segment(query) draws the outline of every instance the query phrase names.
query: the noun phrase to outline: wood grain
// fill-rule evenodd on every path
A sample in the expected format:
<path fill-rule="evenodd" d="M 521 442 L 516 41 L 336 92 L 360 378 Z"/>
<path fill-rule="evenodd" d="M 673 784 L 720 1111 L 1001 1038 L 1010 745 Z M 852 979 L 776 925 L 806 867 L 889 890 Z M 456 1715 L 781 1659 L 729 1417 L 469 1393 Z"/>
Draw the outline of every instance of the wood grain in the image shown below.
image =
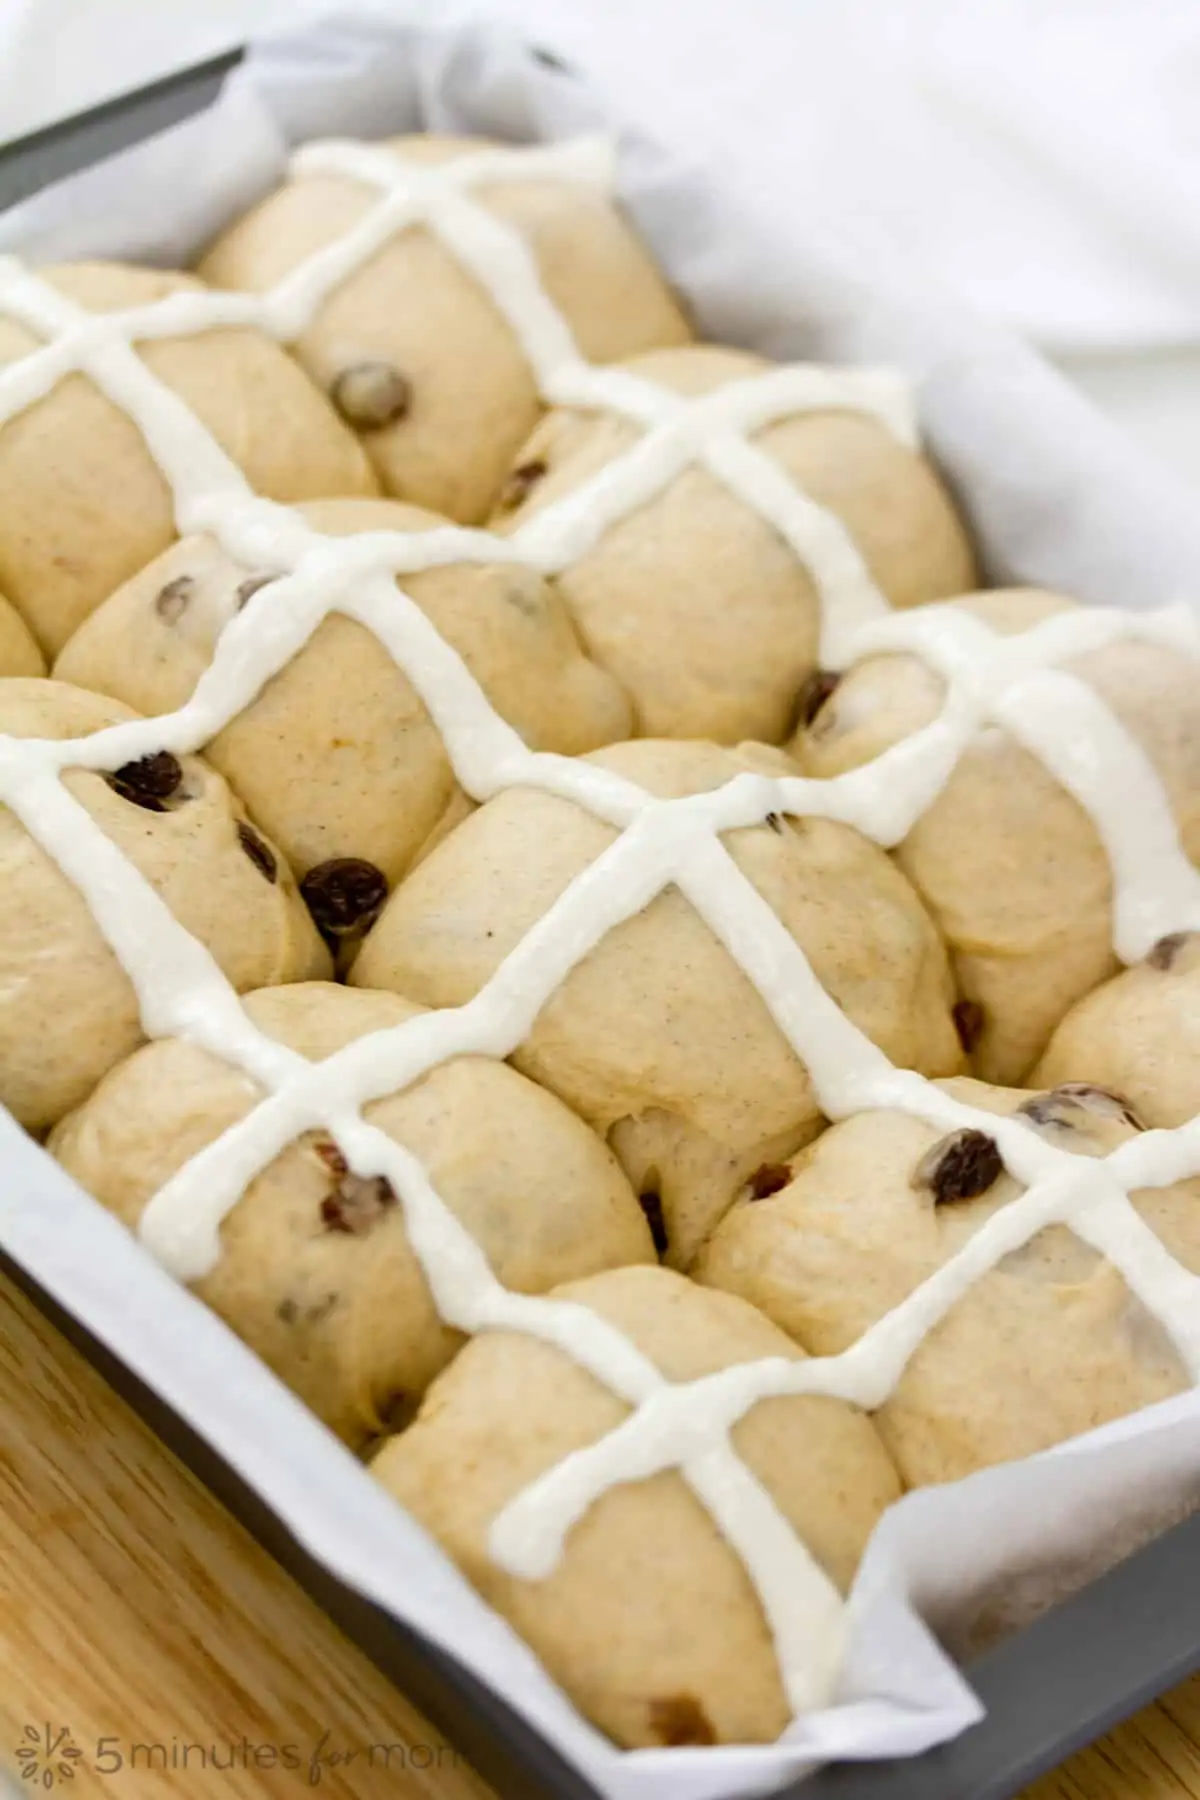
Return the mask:
<path fill-rule="evenodd" d="M 310 1787 L 313 1749 L 323 1743 L 316 1790 L 330 1800 L 488 1800 L 489 1790 L 177 1461 L 70 1346 L 8 1284 L 0 1282 L 0 1760 L 14 1768 L 26 1725 L 68 1726 L 84 1754 L 69 1792 L 132 1800 L 173 1800 L 180 1795 L 237 1800 L 296 1795 Z M 382 1750 L 367 1764 L 369 1747 L 399 1745 L 385 1767 Z M 352 1750 L 357 1757 L 336 1767 L 333 1759 Z"/>
<path fill-rule="evenodd" d="M 69 1727 L 82 1752 L 73 1782 L 53 1791 L 123 1800 L 272 1800 L 314 1791 L 333 1800 L 490 1800 L 490 1790 L 153 1436 L 73 1349 L 0 1277 L 0 1765 L 15 1770 L 26 1726 Z M 1025 1800 L 1200 1800 L 1200 1684 L 1198 1677 L 1036 1785 Z"/>

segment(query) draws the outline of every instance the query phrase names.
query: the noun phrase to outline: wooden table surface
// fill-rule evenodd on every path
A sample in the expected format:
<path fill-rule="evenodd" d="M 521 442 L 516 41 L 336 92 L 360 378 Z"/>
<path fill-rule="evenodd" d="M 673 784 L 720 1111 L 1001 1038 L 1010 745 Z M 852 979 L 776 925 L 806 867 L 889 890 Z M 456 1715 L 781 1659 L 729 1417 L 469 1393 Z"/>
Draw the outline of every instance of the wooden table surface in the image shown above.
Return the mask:
<path fill-rule="evenodd" d="M 53 1790 L 131 1800 L 268 1800 L 314 1790 L 332 1800 L 487 1800 L 490 1790 L 326 1619 L 25 1300 L 0 1279 L 0 1767 L 15 1772 L 46 1764 L 45 1735 L 66 1731 L 55 1760 L 72 1744 L 82 1753 L 67 1763 L 75 1778 Z M 1026 1800 L 1200 1800 L 1200 1682 L 1195 1679 L 1036 1786 Z"/>

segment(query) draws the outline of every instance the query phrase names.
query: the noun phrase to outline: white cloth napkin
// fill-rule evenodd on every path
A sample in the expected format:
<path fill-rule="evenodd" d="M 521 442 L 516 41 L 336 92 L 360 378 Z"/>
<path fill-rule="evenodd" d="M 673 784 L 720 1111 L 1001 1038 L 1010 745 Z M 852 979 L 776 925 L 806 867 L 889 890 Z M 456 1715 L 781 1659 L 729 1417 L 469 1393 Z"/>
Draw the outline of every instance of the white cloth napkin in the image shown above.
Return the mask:
<path fill-rule="evenodd" d="M 684 13 L 674 0 L 611 0 L 562 8 L 559 0 L 508 0 L 509 9 L 578 56 L 615 97 L 672 138 L 703 146 L 785 224 L 801 216 L 849 228 L 934 269 L 981 309 L 1060 351 L 1161 347 L 1200 342 L 1200 6 L 1168 0 L 948 0 L 808 0 L 694 0 Z"/>
<path fill-rule="evenodd" d="M 1032 337 L 1136 438 L 1200 487 L 1200 22 L 1195 0 L 886 0 L 554 0 L 430 0 L 431 18 L 502 16 L 586 70 L 619 109 L 677 147 L 704 154 L 786 231 L 802 216 L 918 262 L 980 309 Z M 0 0 L 0 142 L 266 32 L 336 10 L 336 0 L 206 0 L 203 6 L 168 6 L 145 0 Z M 368 0 L 386 18 L 396 0 Z"/>
<path fill-rule="evenodd" d="M 537 0 L 443 0 L 431 13 L 500 14 L 587 69 L 617 105 L 662 137 L 713 158 L 787 229 L 800 216 L 844 228 L 925 264 L 981 309 L 1062 353 L 1200 347 L 1200 7 L 1190 0 L 944 0 L 739 0 Z M 151 0 L 0 0 L 0 137 L 8 138 L 258 33 L 333 9 L 330 0 L 206 0 L 204 7 L 164 7 Z"/>

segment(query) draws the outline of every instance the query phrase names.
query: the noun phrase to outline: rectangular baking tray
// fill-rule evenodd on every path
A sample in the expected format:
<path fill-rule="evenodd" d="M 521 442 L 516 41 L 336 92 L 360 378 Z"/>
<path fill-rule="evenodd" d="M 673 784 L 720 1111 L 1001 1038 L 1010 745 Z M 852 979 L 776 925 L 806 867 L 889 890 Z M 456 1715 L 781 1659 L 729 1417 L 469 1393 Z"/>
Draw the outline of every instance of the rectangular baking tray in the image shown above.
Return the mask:
<path fill-rule="evenodd" d="M 987 1717 L 953 1742 L 903 1760 L 830 1766 L 776 1792 L 775 1800 L 1009 1800 L 1046 1771 L 1200 1667 L 1200 1512 L 1168 1532 L 969 1666 L 969 1678 L 987 1709 Z M 248 1484 L 183 1419 L 66 1312 L 12 1259 L 0 1251 L 0 1268 L 326 1612 L 507 1800 L 599 1800 L 596 1790 L 502 1700 L 446 1653 L 335 1578 L 304 1550 Z M 0 145 L 0 211 L 62 177 L 188 117 L 210 103 L 243 52 L 234 50 L 8 145 Z"/>

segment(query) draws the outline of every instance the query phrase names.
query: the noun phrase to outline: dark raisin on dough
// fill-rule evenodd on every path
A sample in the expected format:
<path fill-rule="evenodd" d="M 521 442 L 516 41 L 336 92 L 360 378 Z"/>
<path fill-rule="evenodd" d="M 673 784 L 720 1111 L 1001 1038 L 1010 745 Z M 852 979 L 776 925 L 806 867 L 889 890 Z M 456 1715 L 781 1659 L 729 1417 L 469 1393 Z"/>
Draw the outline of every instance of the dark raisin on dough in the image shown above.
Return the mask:
<path fill-rule="evenodd" d="M 965 999 L 956 1003 L 952 1010 L 952 1017 L 964 1052 L 969 1054 L 979 1041 L 983 1031 L 985 1016 L 983 1008 L 976 1001 Z"/>
<path fill-rule="evenodd" d="M 189 603 L 195 587 L 194 578 L 186 574 L 175 578 L 164 585 L 155 598 L 154 607 L 157 614 L 168 624 L 174 624 L 181 618 Z"/>
<path fill-rule="evenodd" d="M 363 1177 L 348 1171 L 333 1191 L 322 1200 L 320 1211 L 322 1220 L 327 1229 L 353 1235 L 364 1235 L 374 1228 L 387 1211 L 396 1205 L 396 1194 L 384 1176 Z"/>
<path fill-rule="evenodd" d="M 984 1132 L 974 1129 L 962 1129 L 936 1142 L 920 1161 L 914 1174 L 914 1185 L 929 1188 L 937 1205 L 975 1198 L 990 1188 L 1003 1171 L 1004 1166 L 996 1142 Z"/>
<path fill-rule="evenodd" d="M 795 706 L 796 726 L 812 727 L 819 713 L 840 683 L 842 677 L 838 673 L 818 669 L 811 674 L 798 691 Z"/>
<path fill-rule="evenodd" d="M 411 382 L 392 365 L 382 360 L 365 360 L 345 367 L 333 380 L 329 391 L 335 407 L 347 423 L 357 430 L 380 430 L 396 422 L 409 411 L 412 399 Z"/>
<path fill-rule="evenodd" d="M 1052 1090 L 1033 1096 L 1021 1104 L 1018 1109 L 1019 1114 L 1040 1126 L 1046 1125 L 1069 1126 L 1070 1122 L 1064 1115 L 1064 1108 Z"/>
<path fill-rule="evenodd" d="M 753 1172 L 748 1183 L 752 1200 L 758 1201 L 769 1197 L 789 1185 L 792 1179 L 792 1172 L 789 1166 L 783 1163 L 764 1163 Z"/>
<path fill-rule="evenodd" d="M 241 582 L 235 592 L 236 607 L 239 612 L 257 592 L 279 578 L 275 573 L 264 573 L 251 576 Z"/>
<path fill-rule="evenodd" d="M 1020 1106 L 1019 1112 L 1036 1124 L 1070 1129 L 1078 1122 L 1070 1115 L 1080 1110 L 1121 1119 L 1139 1132 L 1147 1128 L 1124 1097 L 1100 1085 L 1070 1081 L 1042 1094 L 1034 1095 Z"/>
<path fill-rule="evenodd" d="M 414 1418 L 417 1408 L 417 1403 L 413 1396 L 404 1390 L 397 1389 L 389 1393 L 376 1409 L 377 1415 L 382 1427 L 382 1435 L 395 1435 L 402 1431 Z"/>
<path fill-rule="evenodd" d="M 1053 1090 L 1033 1096 L 1021 1104 L 1017 1111 L 1037 1125 L 1070 1126 L 1070 1120 L 1064 1116 L 1066 1109 Z"/>
<path fill-rule="evenodd" d="M 548 472 L 548 465 L 543 458 L 535 458 L 516 466 L 510 473 L 503 485 L 498 500 L 499 507 L 504 510 L 514 510 L 526 499 L 533 488 Z"/>
<path fill-rule="evenodd" d="M 701 1703 L 693 1696 L 686 1694 L 650 1699 L 648 1706 L 650 1732 L 660 1744 L 670 1747 L 713 1745 L 717 1740 L 714 1728 Z"/>
<path fill-rule="evenodd" d="M 1162 971 L 1170 971 L 1188 940 L 1190 934 L 1182 931 L 1169 934 L 1158 941 L 1147 954 L 1145 961 L 1152 968 Z"/>
<path fill-rule="evenodd" d="M 312 1150 L 328 1169 L 340 1178 L 348 1172 L 348 1164 L 333 1140 L 326 1138 L 317 1138 L 312 1144 Z"/>
<path fill-rule="evenodd" d="M 237 822 L 237 836 L 243 851 L 268 882 L 274 886 L 278 878 L 278 864 L 276 856 L 268 844 L 248 822 L 242 820 Z"/>
<path fill-rule="evenodd" d="M 388 882 L 376 865 L 364 859 L 346 857 L 331 859 L 315 866 L 300 880 L 301 893 L 318 928 L 329 938 L 338 939 L 352 932 L 362 934 L 373 924 L 388 897 Z"/>
<path fill-rule="evenodd" d="M 1113 1090 L 1097 1084 L 1082 1082 L 1061 1083 L 1054 1092 L 1064 1096 L 1085 1108 L 1109 1116 L 1119 1117 L 1137 1131 L 1143 1131 L 1147 1128 L 1126 1098 Z"/>
<path fill-rule="evenodd" d="M 655 1250 L 660 1257 L 666 1254 L 669 1246 L 669 1239 L 664 1216 L 661 1197 L 656 1191 L 646 1191 L 638 1194 L 639 1203 L 647 1220 Z"/>
<path fill-rule="evenodd" d="M 297 1302 L 289 1297 L 285 1297 L 278 1302 L 276 1309 L 276 1315 L 281 1322 L 289 1325 L 294 1324 L 299 1316 L 299 1308 Z"/>
<path fill-rule="evenodd" d="M 110 787 L 124 799 L 147 810 L 161 813 L 167 810 L 165 802 L 178 792 L 183 779 L 183 769 L 177 758 L 169 752 L 161 751 L 126 764 L 104 777 Z"/>

